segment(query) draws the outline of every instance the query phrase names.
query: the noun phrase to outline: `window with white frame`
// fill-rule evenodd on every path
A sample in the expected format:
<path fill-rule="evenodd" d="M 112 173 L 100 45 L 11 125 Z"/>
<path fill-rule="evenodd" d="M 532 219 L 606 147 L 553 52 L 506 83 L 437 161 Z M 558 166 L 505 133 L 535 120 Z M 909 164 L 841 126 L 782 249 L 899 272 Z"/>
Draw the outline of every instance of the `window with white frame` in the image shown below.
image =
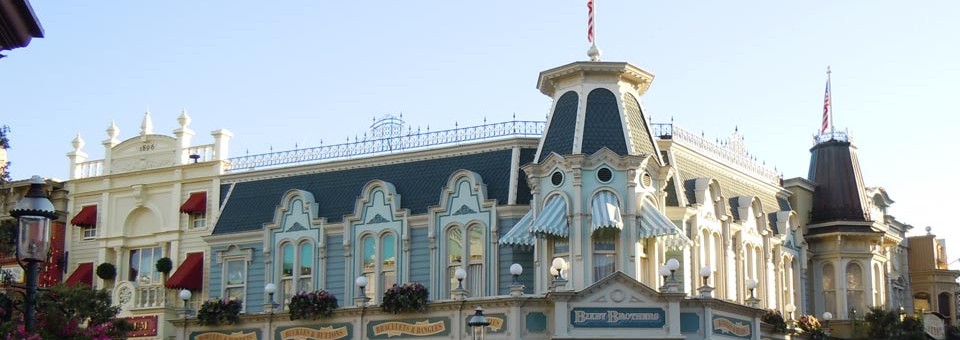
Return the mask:
<path fill-rule="evenodd" d="M 824 295 L 824 305 L 823 312 L 831 312 L 832 314 L 836 314 L 836 287 L 834 266 L 830 263 L 827 263 L 822 266 L 821 275 L 822 284 Z"/>
<path fill-rule="evenodd" d="M 865 307 L 864 302 L 865 304 L 863 288 L 863 274 L 862 267 L 858 264 L 854 262 L 849 262 L 846 268 L 846 279 L 847 301 L 847 312 L 851 312 L 855 308 L 860 315 L 863 315 Z"/>
<path fill-rule="evenodd" d="M 280 271 L 281 300 L 285 303 L 289 302 L 290 298 L 298 292 L 313 291 L 313 281 L 314 265 L 315 261 L 313 249 L 313 243 L 305 240 L 295 244 L 291 242 L 283 243 L 280 247 L 281 266 Z"/>
<path fill-rule="evenodd" d="M 362 261 L 360 270 L 362 276 L 366 277 L 368 282 L 364 292 L 367 297 L 371 298 L 373 303 L 376 303 L 378 297 L 386 290 L 390 288 L 397 283 L 396 277 L 397 267 L 396 237 L 394 233 L 388 232 L 383 234 L 378 238 L 373 235 L 366 235 L 362 237 L 361 246 Z"/>
<path fill-rule="evenodd" d="M 559 238 L 555 237 L 549 239 L 549 247 L 552 255 L 549 260 L 548 265 L 552 266 L 552 260 L 555 258 L 562 258 L 565 260 L 566 266 L 559 272 L 564 279 L 570 280 L 569 275 L 570 254 L 569 239 L 565 238 Z M 555 274 L 551 272 L 551 277 Z M 552 270 L 552 267 L 549 268 Z"/>
<path fill-rule="evenodd" d="M 473 224 L 466 229 L 466 240 L 464 236 L 464 229 L 459 226 L 453 226 L 447 229 L 447 268 L 446 273 L 449 284 L 447 293 L 451 292 L 458 287 L 459 283 L 455 277 L 456 270 L 462 268 L 468 272 L 464 288 L 468 290 L 470 296 L 482 296 L 484 289 L 484 226 L 477 224 Z"/>
<path fill-rule="evenodd" d="M 593 256 L 593 281 L 595 282 L 615 272 L 616 270 L 616 251 L 619 235 L 619 229 L 611 228 L 601 228 L 594 232 L 592 236 Z"/>
<path fill-rule="evenodd" d="M 97 232 L 96 227 L 84 227 L 83 230 L 83 239 L 86 240 L 92 239 L 96 238 Z"/>
<path fill-rule="evenodd" d="M 190 228 L 194 229 L 205 228 L 206 216 L 205 212 L 194 212 L 189 214 L 189 224 Z"/>
<path fill-rule="evenodd" d="M 224 300 L 242 300 L 244 299 L 247 280 L 247 269 L 245 259 L 239 258 L 235 259 L 226 259 L 223 266 L 224 271 L 223 276 L 225 278 L 223 288 L 223 292 L 222 296 Z"/>
<path fill-rule="evenodd" d="M 162 248 L 158 247 L 146 248 L 130 249 L 129 254 L 128 280 L 138 282 L 140 286 L 156 284 L 160 284 L 160 272 L 156 270 L 155 262 L 162 257 Z"/>

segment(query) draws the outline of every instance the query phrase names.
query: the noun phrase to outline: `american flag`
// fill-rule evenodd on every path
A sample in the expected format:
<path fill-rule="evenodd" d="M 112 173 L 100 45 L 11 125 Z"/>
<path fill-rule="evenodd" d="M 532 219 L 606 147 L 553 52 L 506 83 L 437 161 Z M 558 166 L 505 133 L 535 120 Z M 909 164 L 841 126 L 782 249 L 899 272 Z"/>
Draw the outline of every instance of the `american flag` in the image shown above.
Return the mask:
<path fill-rule="evenodd" d="M 588 30 L 587 34 L 588 42 L 594 42 L 594 0 L 588 0 L 587 4 L 588 10 Z"/>
<path fill-rule="evenodd" d="M 826 133 L 829 125 L 829 117 L 831 105 L 831 98 L 830 83 L 829 78 L 826 84 L 824 103 L 823 108 L 822 126 L 821 129 L 821 133 Z"/>

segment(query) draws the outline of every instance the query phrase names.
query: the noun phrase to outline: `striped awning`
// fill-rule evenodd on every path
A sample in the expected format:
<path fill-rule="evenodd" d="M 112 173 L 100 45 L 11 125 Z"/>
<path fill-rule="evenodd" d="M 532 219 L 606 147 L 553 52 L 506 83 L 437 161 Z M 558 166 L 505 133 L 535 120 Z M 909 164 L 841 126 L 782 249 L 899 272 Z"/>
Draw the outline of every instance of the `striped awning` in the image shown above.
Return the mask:
<path fill-rule="evenodd" d="M 690 240 L 684 235 L 683 231 L 679 228 L 664 215 L 650 202 L 644 201 L 638 218 L 639 230 L 639 237 L 643 239 L 656 237 L 662 239 L 668 248 L 678 248 L 690 244 Z"/>
<path fill-rule="evenodd" d="M 535 238 L 530 231 L 530 226 L 534 219 L 533 216 L 533 210 L 531 210 L 521 218 L 512 229 L 509 230 L 504 236 L 500 238 L 499 243 L 500 245 L 521 246 L 535 246 Z"/>
<path fill-rule="evenodd" d="M 569 230 L 567 218 L 567 209 L 566 202 L 561 196 L 554 196 L 551 200 L 547 202 L 542 210 L 532 224 L 530 230 L 534 234 L 538 236 L 552 236 L 564 238 L 569 238 Z"/>
<path fill-rule="evenodd" d="M 623 225 L 618 198 L 612 192 L 606 191 L 600 191 L 592 199 L 591 233 L 603 228 L 613 228 L 622 229 Z"/>

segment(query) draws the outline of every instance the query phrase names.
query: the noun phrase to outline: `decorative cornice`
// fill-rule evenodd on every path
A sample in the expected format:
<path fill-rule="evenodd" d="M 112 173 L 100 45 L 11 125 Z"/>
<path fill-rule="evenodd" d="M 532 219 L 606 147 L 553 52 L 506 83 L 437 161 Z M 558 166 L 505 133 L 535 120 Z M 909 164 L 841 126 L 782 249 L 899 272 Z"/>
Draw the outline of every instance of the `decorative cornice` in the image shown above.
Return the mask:
<path fill-rule="evenodd" d="M 574 76 L 583 76 L 589 73 L 594 74 L 605 74 L 616 75 L 623 81 L 630 83 L 635 88 L 639 95 L 642 95 L 649 87 L 654 78 L 653 74 L 629 63 L 623 62 L 588 62 L 580 61 L 557 67 L 544 71 L 539 74 L 537 88 L 544 94 L 552 97 L 556 89 L 556 83 L 562 79 Z"/>

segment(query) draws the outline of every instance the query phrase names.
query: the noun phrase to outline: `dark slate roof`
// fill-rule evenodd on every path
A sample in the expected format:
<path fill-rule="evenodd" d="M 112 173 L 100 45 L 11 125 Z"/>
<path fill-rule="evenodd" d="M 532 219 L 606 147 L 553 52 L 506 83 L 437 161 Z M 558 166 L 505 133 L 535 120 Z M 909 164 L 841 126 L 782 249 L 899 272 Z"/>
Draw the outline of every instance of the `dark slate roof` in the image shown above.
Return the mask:
<path fill-rule="evenodd" d="M 526 180 L 526 174 L 520 169 L 518 169 L 519 174 L 518 178 L 518 182 L 517 196 L 516 200 L 518 204 L 528 204 L 532 199 L 532 193 Z M 526 165 L 534 160 L 536 155 L 536 149 L 520 149 L 520 166 Z"/>
<path fill-rule="evenodd" d="M 553 113 L 550 118 L 549 126 L 545 136 L 540 154 L 539 161 L 545 160 L 550 153 L 555 152 L 561 155 L 568 155 L 572 153 L 575 134 L 578 103 L 579 100 L 577 92 L 570 91 L 563 94 L 558 100 Z"/>
<path fill-rule="evenodd" d="M 605 147 L 621 156 L 628 154 L 627 146 L 622 125 L 616 97 L 612 92 L 604 88 L 598 88 L 591 91 L 588 95 L 584 123 L 584 130 L 581 148 L 583 154 L 591 154 Z"/>
<path fill-rule="evenodd" d="M 668 180 L 664 190 L 666 193 L 666 202 L 665 202 L 667 206 L 680 206 L 679 200 L 677 194 L 677 190 L 672 176 Z"/>
<path fill-rule="evenodd" d="M 508 203 L 511 158 L 512 150 L 501 150 L 482 153 L 370 167 L 240 182 L 236 183 L 226 200 L 226 204 L 212 234 L 222 234 L 259 230 L 264 223 L 270 222 L 283 194 L 290 189 L 301 189 L 313 193 L 318 202 L 319 216 L 326 218 L 328 222 L 340 222 L 344 215 L 353 214 L 355 202 L 367 182 L 377 179 L 392 183 L 402 198 L 400 208 L 409 209 L 411 214 L 422 214 L 427 212 L 429 207 L 438 205 L 442 191 L 452 173 L 461 169 L 467 169 L 480 175 L 487 187 L 488 199 L 496 199 L 499 205 Z M 529 204 L 531 193 L 522 179 L 518 187 L 517 204 Z M 534 149 L 521 149 L 520 165 L 532 162 L 535 153 Z M 221 193 L 229 191 L 231 184 L 222 184 Z"/>
<path fill-rule="evenodd" d="M 883 233 L 873 230 L 870 226 L 852 225 L 830 225 L 832 226 L 818 227 L 808 228 L 805 236 L 810 236 L 831 233 L 837 232 L 840 233 Z"/>
<path fill-rule="evenodd" d="M 656 152 L 653 139 L 648 128 L 647 122 L 640 107 L 639 103 L 633 95 L 628 93 L 624 97 L 624 105 L 630 130 L 630 136 L 635 152 L 642 154 L 650 155 L 656 159 L 661 155 Z"/>
<path fill-rule="evenodd" d="M 849 142 L 832 140 L 815 145 L 811 150 L 811 158 L 808 179 L 817 184 L 814 194 L 810 223 L 816 223 L 834 221 L 864 221 L 869 220 L 864 202 L 864 188 L 858 160 L 856 153 Z"/>

